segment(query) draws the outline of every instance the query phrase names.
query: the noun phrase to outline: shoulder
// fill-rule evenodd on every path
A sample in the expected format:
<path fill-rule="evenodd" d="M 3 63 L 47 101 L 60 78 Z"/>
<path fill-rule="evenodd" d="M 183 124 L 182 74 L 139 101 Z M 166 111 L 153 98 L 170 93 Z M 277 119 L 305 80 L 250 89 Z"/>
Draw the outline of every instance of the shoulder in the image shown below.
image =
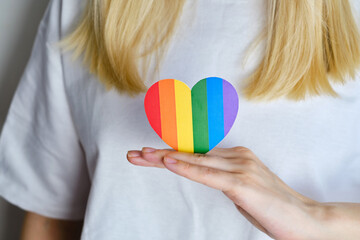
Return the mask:
<path fill-rule="evenodd" d="M 39 31 L 45 32 L 50 38 L 60 38 L 66 35 L 72 31 L 76 26 L 82 15 L 86 5 L 87 1 L 85 0 L 50 0 L 41 22 L 39 26 Z M 57 37 L 50 37 L 55 36 Z M 59 39 L 52 39 L 57 40 Z"/>

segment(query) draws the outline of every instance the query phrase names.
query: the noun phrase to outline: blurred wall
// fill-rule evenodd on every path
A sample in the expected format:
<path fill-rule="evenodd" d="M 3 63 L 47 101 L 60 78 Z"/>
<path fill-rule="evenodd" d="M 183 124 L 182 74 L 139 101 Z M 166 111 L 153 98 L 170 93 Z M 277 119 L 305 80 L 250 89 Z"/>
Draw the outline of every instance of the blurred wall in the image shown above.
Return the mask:
<path fill-rule="evenodd" d="M 49 0 L 0 0 L 0 128 L 1 130 L 14 93 L 29 57 L 37 29 L 39 23 L 41 19 Z M 8 203 L 0 197 L 0 240 L 14 240 L 19 239 L 23 215 L 23 211 L 16 207 Z"/>

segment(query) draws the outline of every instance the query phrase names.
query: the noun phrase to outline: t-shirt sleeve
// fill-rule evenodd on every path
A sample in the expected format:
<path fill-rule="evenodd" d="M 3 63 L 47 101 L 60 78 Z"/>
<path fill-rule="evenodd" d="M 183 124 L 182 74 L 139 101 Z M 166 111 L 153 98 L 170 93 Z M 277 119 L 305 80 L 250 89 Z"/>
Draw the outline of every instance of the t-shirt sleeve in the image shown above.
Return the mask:
<path fill-rule="evenodd" d="M 53 0 L 49 4 L 38 29 L 37 34 L 30 58 L 13 97 L 0 136 L 0 195 L 8 201 L 25 210 L 37 213 L 44 216 L 61 219 L 82 219 L 84 215 L 90 184 L 84 153 L 73 121 L 71 109 L 68 104 L 63 75 L 61 55 L 55 43 L 60 37 L 61 1 Z"/>

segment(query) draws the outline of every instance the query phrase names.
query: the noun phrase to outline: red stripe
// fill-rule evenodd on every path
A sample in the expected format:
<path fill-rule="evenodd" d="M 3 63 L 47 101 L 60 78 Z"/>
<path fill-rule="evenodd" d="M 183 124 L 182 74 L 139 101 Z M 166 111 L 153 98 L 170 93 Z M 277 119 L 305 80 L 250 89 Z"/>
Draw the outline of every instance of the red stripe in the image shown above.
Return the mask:
<path fill-rule="evenodd" d="M 161 123 L 160 107 L 159 90 L 159 86 L 158 82 L 157 82 L 150 87 L 146 94 L 144 103 L 145 109 L 146 114 L 151 126 L 158 135 L 162 138 Z"/>

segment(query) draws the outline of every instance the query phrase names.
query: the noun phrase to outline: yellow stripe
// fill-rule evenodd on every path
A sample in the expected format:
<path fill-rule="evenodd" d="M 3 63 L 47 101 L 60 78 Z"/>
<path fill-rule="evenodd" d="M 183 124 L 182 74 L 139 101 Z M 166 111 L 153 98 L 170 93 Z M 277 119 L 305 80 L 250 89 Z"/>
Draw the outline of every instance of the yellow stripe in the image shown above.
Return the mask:
<path fill-rule="evenodd" d="M 187 85 L 180 81 L 176 80 L 174 81 L 175 87 L 175 91 L 176 113 L 177 128 L 178 146 L 178 151 L 187 152 L 193 152 L 194 148 L 193 147 L 193 133 L 192 112 L 191 95 L 191 91 Z"/>

